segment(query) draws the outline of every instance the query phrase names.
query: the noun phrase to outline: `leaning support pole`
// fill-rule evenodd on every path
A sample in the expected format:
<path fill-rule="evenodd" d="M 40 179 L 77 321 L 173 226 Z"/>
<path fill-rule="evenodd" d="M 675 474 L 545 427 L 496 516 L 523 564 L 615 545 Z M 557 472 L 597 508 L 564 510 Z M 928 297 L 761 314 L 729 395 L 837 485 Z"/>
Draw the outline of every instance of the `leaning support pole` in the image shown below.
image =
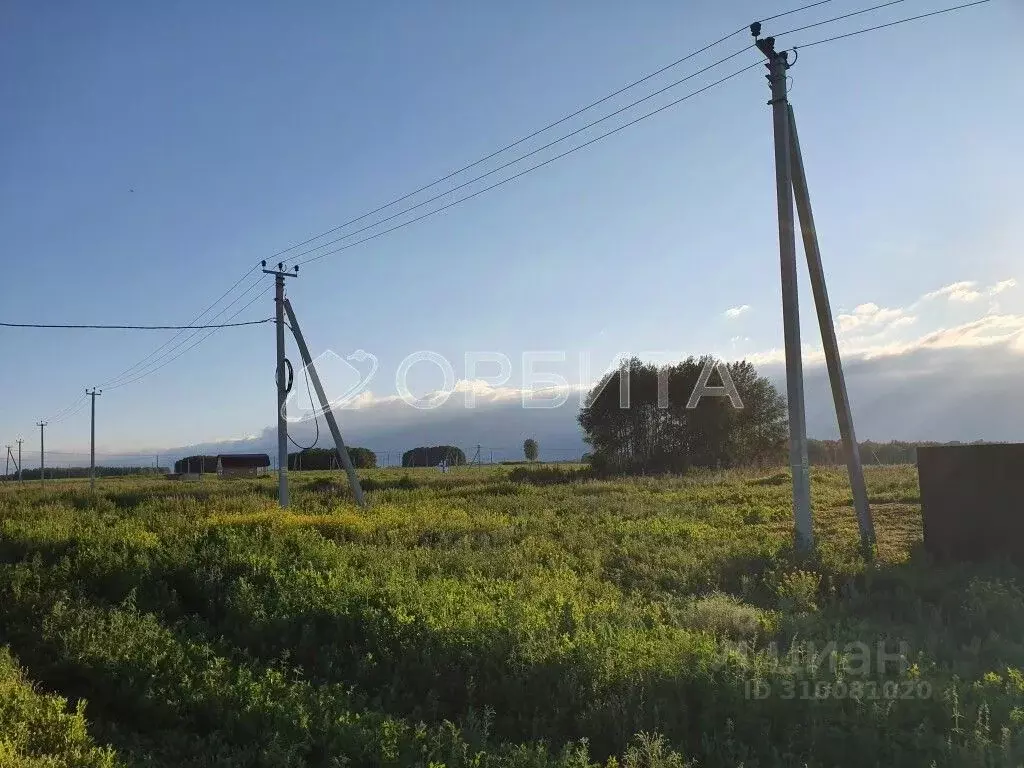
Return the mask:
<path fill-rule="evenodd" d="M 339 458 L 344 468 L 353 491 L 357 504 L 361 507 L 365 507 L 366 503 L 358 477 L 352 464 L 332 410 L 328 402 L 299 325 L 295 314 L 289 300 L 285 297 L 284 304 L 290 325 L 305 366 L 320 403 L 324 415 L 334 439 Z"/>
<path fill-rule="evenodd" d="M 803 241 L 831 387 L 860 531 L 861 543 L 866 557 L 872 558 L 874 554 L 875 534 L 847 391 L 827 290 L 802 156 L 792 106 L 788 105 L 790 154 L 794 195 L 801 228 Z"/>

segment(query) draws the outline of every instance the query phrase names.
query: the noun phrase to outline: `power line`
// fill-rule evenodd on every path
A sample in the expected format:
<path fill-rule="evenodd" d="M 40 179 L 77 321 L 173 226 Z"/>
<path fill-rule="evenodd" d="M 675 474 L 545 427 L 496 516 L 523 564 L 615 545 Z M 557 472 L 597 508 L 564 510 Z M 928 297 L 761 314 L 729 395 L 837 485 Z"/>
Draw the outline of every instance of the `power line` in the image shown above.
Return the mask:
<path fill-rule="evenodd" d="M 719 65 L 750 51 L 749 45 L 744 47 L 670 84 L 550 142 L 488 171 L 448 189 L 441 193 L 347 234 L 295 255 L 294 259 L 314 253 L 321 248 L 329 246 L 373 228 L 442 198 L 448 195 L 520 162 L 595 126 L 708 71 Z"/>
<path fill-rule="evenodd" d="M 268 320 L 262 320 L 260 321 L 252 321 L 244 323 L 224 323 L 213 325 L 203 325 L 199 326 L 191 324 L 184 326 L 167 326 L 131 327 L 131 329 L 171 329 L 180 331 L 177 334 L 140 361 L 123 372 L 116 377 L 103 384 L 106 389 L 115 389 L 138 381 L 164 367 L 175 360 L 183 354 L 204 341 L 218 329 L 225 327 L 229 327 L 245 325 L 253 325 L 268 322 Z M 745 52 L 747 47 L 717 61 L 712 64 L 677 81 L 626 106 L 589 124 L 538 149 L 521 156 L 510 162 L 476 178 L 448 190 L 443 194 L 430 199 L 377 222 L 369 226 L 351 233 L 338 240 L 345 239 L 368 229 L 379 225 L 436 200 L 442 197 L 494 173 L 535 154 L 549 147 L 600 123 L 641 103 L 706 71 Z M 582 109 L 558 122 L 544 128 L 497 152 L 449 175 L 448 178 L 468 168 L 475 166 L 517 144 L 519 144 L 536 135 L 594 106 L 605 101 L 635 85 L 648 79 L 706 50 L 724 40 L 736 34 L 735 32 L 718 41 L 665 67 L 609 96 Z M 196 336 L 196 333 L 189 334 L 187 337 L 148 365 L 143 365 L 150 358 L 173 341 L 182 331 L 191 330 L 196 332 L 206 328 L 213 329 L 210 334 L 205 335 L 200 340 L 184 349 L 178 354 L 173 353 Z M 193 323 L 208 312 L 228 295 L 250 274 L 257 268 L 255 266 L 251 268 L 215 301 L 195 318 L 191 321 Z M 472 195 L 436 210 L 428 213 L 427 215 L 431 215 L 447 208 L 476 196 L 476 195 L 512 180 L 522 174 L 517 175 L 504 180 L 497 185 L 493 185 Z M 213 317 L 221 316 L 228 309 L 259 284 L 255 283 L 237 297 Z M 552 159 L 526 170 L 534 170 L 577 149 L 592 143 L 595 139 L 559 155 Z M 815 3 L 800 9 L 795 9 L 779 15 L 785 15 L 817 5 L 832 1 L 830 0 L 821 0 L 821 2 Z M 318 256 L 299 263 L 303 264 L 344 249 L 344 248 L 319 255 Z M 24 324 L 24 327 L 95 327 L 93 326 L 39 326 Z M 143 370 L 139 374 L 124 378 L 129 373 L 141 366 Z M 634 123 L 630 123 L 625 126 L 621 126 L 608 133 L 604 134 L 597 138 L 602 138 Z M 313 252 L 333 243 L 328 243 L 298 255 L 305 255 Z M 419 220 L 424 217 L 420 217 L 404 223 L 398 226 L 405 226 Z M 707 89 L 707 88 L 695 92 L 674 103 L 678 103 L 693 95 Z M 350 245 L 357 245 L 373 237 L 361 240 Z M 372 237 L 381 235 L 394 230 L 393 228 Z M 406 199 L 417 193 L 414 192 L 401 199 Z M 22 324 L 8 324 L 17 327 L 22 327 Z M 723 82 L 734 75 L 732 75 L 717 82 Z M 432 186 L 445 179 L 441 179 L 427 187 Z M 399 201 L 393 201 L 393 202 L 383 207 L 385 208 Z M 336 231 L 346 225 L 342 225 L 331 231 Z M 365 218 L 374 212 L 359 218 Z M 97 327 L 114 327 L 112 326 L 94 326 Z M 252 301 L 243 308 L 249 307 Z M 294 250 L 294 248 L 300 246 L 293 246 L 290 250 Z M 236 316 L 240 312 L 236 312 L 232 317 Z M 744 31 L 744 28 L 736 31 Z M 718 84 L 713 82 L 712 86 Z M 259 295 L 252 300 L 255 301 Z M 648 116 L 655 113 L 651 113 L 644 117 Z M 654 112 L 661 111 L 660 109 Z"/>
<path fill-rule="evenodd" d="M 304 265 L 392 232 L 464 202 L 533 171 L 710 89 L 756 66 L 759 61 L 581 144 L 498 182 L 438 208 L 357 241 L 299 262 Z M 744 31 L 744 27 L 692 53 L 559 120 L 425 186 L 357 218 L 275 254 L 281 255 L 366 218 L 500 154 L 648 80 Z M 587 129 L 740 54 L 739 51 L 555 141 L 444 193 L 340 238 L 305 252 L 310 253 L 393 219 L 490 175 Z M 157 371 L 207 339 L 220 328 L 264 323 L 268 320 L 197 326 L 132 326 L 125 329 L 165 329 L 178 331 L 211 329 L 209 333 L 177 354 L 171 354 L 196 335 L 196 332 L 158 359 L 168 358 L 163 362 L 128 379 L 107 387 L 111 389 L 133 383 Z M 991 0 L 976 0 L 972 2 L 913 16 L 804 44 L 799 47 L 810 47 L 881 29 L 986 3 Z M 896 4 L 904 0 L 892 1 L 786 31 L 780 35 L 790 34 Z M 193 323 L 208 312 L 234 290 L 257 267 L 253 266 L 224 293 L 194 319 Z M 822 0 L 764 19 L 768 21 L 824 4 L 832 0 Z M 148 356 L 111 381 L 117 381 L 173 341 L 174 336 Z M 59 326 L 0 323 L 8 327 L 111 327 L 115 326 Z M 254 288 L 254 284 L 219 312 L 218 317 Z M 233 318 L 263 295 L 264 291 L 231 316 Z"/>
<path fill-rule="evenodd" d="M 179 356 L 172 353 L 197 335 L 196 331 L 207 328 L 211 328 L 215 330 L 220 327 L 227 327 L 232 324 L 208 325 L 195 325 L 196 321 L 206 314 L 229 294 L 257 268 L 254 264 L 225 292 L 201 312 L 186 326 L 162 326 L 158 327 L 124 326 L 123 329 L 140 330 L 144 329 L 160 330 L 164 329 L 179 331 L 173 337 L 105 384 L 108 388 L 112 388 L 134 382 L 159 369 Z M 338 226 L 322 234 L 279 252 L 275 255 L 286 253 L 320 238 L 329 233 L 338 231 L 348 225 L 362 220 L 388 207 L 411 197 L 419 192 L 431 187 L 448 179 L 538 135 L 624 92 L 706 51 L 739 33 L 743 32 L 746 28 L 742 27 L 717 40 L 671 63 L 584 107 L 500 149 L 421 188 L 357 218 Z M 525 155 L 485 175 L 489 175 L 542 150 L 613 116 L 676 85 L 712 67 L 707 67 L 669 86 L 647 96 L 622 109 L 618 110 L 583 128 L 569 134 L 546 146 Z M 158 365 L 144 365 L 153 357 L 187 330 L 194 331 L 167 353 L 157 358 Z M 820 0 L 766 18 L 765 21 L 779 18 L 825 4 L 832 0 Z M 348 235 L 346 237 L 352 236 L 374 226 L 378 226 L 383 223 L 439 198 L 435 197 L 418 205 Z M 144 370 L 142 374 L 127 379 L 123 379 L 134 370 L 149 367 L 148 371 Z M 30 324 L 0 324 L 12 327 L 50 327 L 41 325 L 37 326 Z M 478 178 L 449 190 L 445 194 L 449 194 L 483 177 Z M 710 66 L 715 66 L 739 54 L 739 52 L 723 59 Z M 222 314 L 232 305 L 228 304 L 218 315 Z M 211 334 L 207 334 L 199 341 L 205 340 Z M 239 323 L 236 325 L 255 324 L 257 323 Z M 194 344 L 187 347 L 184 351 L 193 348 Z M 312 251 L 318 250 L 325 245 L 321 245 Z M 238 296 L 236 301 L 242 297 Z M 165 359 L 163 363 L 158 362 Z"/>
<path fill-rule="evenodd" d="M 686 95 L 649 112 L 629 122 L 608 131 L 582 144 L 578 145 L 509 177 L 459 199 L 407 221 L 357 241 L 323 253 L 297 263 L 303 265 L 351 248 L 397 230 L 462 203 L 536 170 L 618 132 L 725 82 L 763 63 L 758 60 L 724 77 Z"/>
<path fill-rule="evenodd" d="M 880 9 L 906 2 L 906 0 L 889 0 L 888 2 L 854 11 L 831 18 L 786 31 L 774 36 L 777 38 L 783 35 L 802 31 L 835 22 Z"/>
<path fill-rule="evenodd" d="M 743 54 L 749 50 L 749 45 L 696 71 L 552 141 L 517 157 L 501 165 L 429 198 L 339 237 L 297 254 L 293 258 L 300 259 L 321 249 L 355 236 L 431 203 L 509 167 L 589 129 L 665 92 L 723 63 Z M 346 223 L 326 233 L 306 241 L 307 243 L 365 218 L 444 180 L 480 163 L 558 124 L 554 123 L 517 142 L 507 146 L 496 152 L 437 181 L 385 206 Z M 683 61 L 720 43 L 737 33 L 733 32 L 697 52 L 677 61 L 597 102 L 557 122 L 562 122 L 606 100 L 651 77 L 675 66 Z M 838 16 L 793 30 L 785 34 L 837 21 L 899 3 L 906 0 L 890 0 L 885 3 Z M 778 18 L 796 11 L 791 11 L 770 18 Z M 300 246 L 293 246 L 290 250 Z"/>
<path fill-rule="evenodd" d="M 707 51 L 739 34 L 748 32 L 748 25 L 744 26 L 674 61 L 583 107 L 464 166 L 448 173 L 423 186 L 343 223 L 275 253 L 268 260 L 277 258 L 367 218 L 454 177 L 491 159 L 557 126 L 562 124 L 619 95 Z M 820 0 L 766 18 L 761 21 L 767 22 L 832 2 L 832 0 Z M 325 247 L 328 243 L 317 247 Z"/>
<path fill-rule="evenodd" d="M 89 324 L 47 324 L 13 323 L 0 322 L 0 327 L 25 328 L 68 329 L 104 329 L 127 330 L 172 330 L 220 328 L 246 326 L 272 322 L 275 318 L 267 318 L 259 320 L 208 325 L 194 325 L 180 326 L 155 325 L 145 326 L 123 325 Z"/>
<path fill-rule="evenodd" d="M 197 341 L 182 350 L 159 365 L 155 367 L 143 372 L 136 376 L 105 388 L 112 390 L 134 383 L 156 372 L 175 360 L 207 339 L 220 329 L 214 328 Z M 231 317 L 236 316 L 253 304 L 271 290 L 274 286 L 268 286 L 265 290 L 260 292 L 247 303 L 234 313 Z"/>
<path fill-rule="evenodd" d="M 304 365 L 303 372 L 306 380 L 307 392 L 313 410 L 314 422 L 316 431 L 313 443 L 308 446 L 303 446 L 293 439 L 290 432 L 287 435 L 289 441 L 302 451 L 306 451 L 314 449 L 318 442 L 320 434 L 316 406 L 313 401 L 311 392 L 308 371 Z"/>
<path fill-rule="evenodd" d="M 57 422 L 64 419 L 68 415 L 78 406 L 85 403 L 87 397 L 81 393 L 75 401 L 61 409 L 51 416 L 44 420 L 48 422 Z"/>
<path fill-rule="evenodd" d="M 452 202 L 390 228 L 337 248 L 298 262 L 300 266 L 351 248 L 397 230 L 462 203 L 544 166 L 665 110 L 716 86 L 760 64 L 758 61 L 710 84 L 636 118 L 603 134 L 511 176 Z M 892 26 L 990 2 L 990 0 L 976 0 L 973 2 L 897 20 L 848 33 L 800 45 L 803 48 L 830 42 Z M 864 11 L 859 11 L 832 18 L 823 23 L 828 23 L 850 17 Z M 795 29 L 781 34 L 792 34 Z M 875 10 L 881 6 L 863 10 Z M 884 4 L 891 5 L 902 0 Z"/>
<path fill-rule="evenodd" d="M 139 372 L 143 373 L 148 369 L 152 369 L 164 360 L 174 359 L 174 353 L 187 344 L 199 334 L 199 329 L 187 334 L 179 341 L 154 358 L 152 352 L 148 357 L 153 358 L 141 366 L 137 365 L 132 367 L 139 370 L 135 373 L 131 373 L 129 377 L 126 372 L 100 385 L 107 388 L 113 388 L 126 378 L 135 379 Z M 212 320 L 223 316 L 229 309 L 262 284 L 262 280 L 257 277 L 248 287 L 211 317 Z M 240 313 L 236 311 L 224 322 L 229 322 Z M 215 333 L 217 329 L 213 329 L 205 338 Z"/>
<path fill-rule="evenodd" d="M 55 419 L 48 419 L 47 421 L 52 425 L 56 425 L 64 422 L 82 412 L 88 404 L 83 396 L 83 400 L 72 410 L 62 415 Z"/>
<path fill-rule="evenodd" d="M 956 11 L 987 3 L 992 0 L 975 0 L 975 2 L 966 3 L 913 16 L 835 36 L 807 43 L 800 44 L 798 48 L 806 48 L 843 39 L 854 36 L 894 26 L 905 23 Z"/>
<path fill-rule="evenodd" d="M 140 360 L 127 368 L 109 381 L 117 381 L 131 372 L 137 369 L 168 346 L 177 338 L 182 335 L 183 331 L 179 331 L 172 336 Z M 257 269 L 258 264 L 253 264 L 252 266 L 212 303 L 205 308 L 190 321 L 189 325 L 196 323 L 215 306 L 226 297 L 253 272 Z"/>

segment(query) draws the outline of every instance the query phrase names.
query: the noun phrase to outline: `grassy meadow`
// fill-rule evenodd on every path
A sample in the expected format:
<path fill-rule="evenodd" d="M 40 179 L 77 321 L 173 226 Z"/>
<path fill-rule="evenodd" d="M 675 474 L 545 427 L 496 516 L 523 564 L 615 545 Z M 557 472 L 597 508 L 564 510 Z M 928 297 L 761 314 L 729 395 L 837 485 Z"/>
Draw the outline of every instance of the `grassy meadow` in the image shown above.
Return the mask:
<path fill-rule="evenodd" d="M 520 767 L 1017 766 L 1024 764 L 1024 574 L 1010 563 L 936 566 L 923 554 L 916 470 L 912 467 L 869 467 L 868 482 L 878 535 L 878 562 L 863 565 L 846 474 L 837 468 L 812 470 L 817 553 L 802 559 L 791 550 L 790 483 L 786 474 L 741 472 L 609 481 L 584 480 L 574 468 L 486 467 L 450 471 L 393 469 L 361 471 L 372 507 L 354 507 L 338 473 L 292 473 L 293 507 L 279 511 L 273 479 L 182 483 L 152 479 L 104 478 L 91 496 L 86 482 L 6 484 L 0 498 L 0 766 L 329 766 Z"/>

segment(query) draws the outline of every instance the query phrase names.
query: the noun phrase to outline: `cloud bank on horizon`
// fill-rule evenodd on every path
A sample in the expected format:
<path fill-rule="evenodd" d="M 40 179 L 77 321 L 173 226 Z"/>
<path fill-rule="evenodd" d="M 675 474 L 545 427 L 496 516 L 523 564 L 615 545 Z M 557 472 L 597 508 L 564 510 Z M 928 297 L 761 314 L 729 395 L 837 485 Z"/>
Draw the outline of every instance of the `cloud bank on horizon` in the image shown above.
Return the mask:
<path fill-rule="evenodd" d="M 837 315 L 835 320 L 859 440 L 1024 440 L 1024 409 L 1019 407 L 1020 382 L 1024 379 L 1024 312 L 1006 311 L 1000 304 L 1018 284 L 1009 278 L 987 285 L 962 280 L 927 292 L 905 306 L 884 307 L 869 301 Z M 427 410 L 410 407 L 399 394 L 362 391 L 336 413 L 347 443 L 390 453 L 425 444 L 454 444 L 470 450 L 479 443 L 504 458 L 516 458 L 526 436 L 539 441 L 542 459 L 571 457 L 586 450 L 575 418 L 587 388 L 574 384 L 548 387 L 540 396 L 559 398 L 561 406 L 551 409 L 523 408 L 523 397 L 539 396 L 518 387 L 493 384 L 483 379 L 458 379 L 441 405 Z M 826 438 L 838 436 L 821 344 L 804 344 L 803 353 L 809 436 Z M 275 452 L 274 426 L 237 439 L 217 440 L 162 451 L 174 454 L 241 449 Z M 735 335 L 732 354 L 719 357 L 749 360 L 784 389 L 784 351 L 779 348 L 738 355 Z M 308 446 L 316 432 L 312 420 L 291 424 L 290 431 L 298 442 Z M 730 321 L 740 322 L 750 309 L 745 303 L 725 312 Z M 320 445 L 331 443 L 321 422 Z M 806 328 L 805 339 L 816 334 L 816 328 Z"/>

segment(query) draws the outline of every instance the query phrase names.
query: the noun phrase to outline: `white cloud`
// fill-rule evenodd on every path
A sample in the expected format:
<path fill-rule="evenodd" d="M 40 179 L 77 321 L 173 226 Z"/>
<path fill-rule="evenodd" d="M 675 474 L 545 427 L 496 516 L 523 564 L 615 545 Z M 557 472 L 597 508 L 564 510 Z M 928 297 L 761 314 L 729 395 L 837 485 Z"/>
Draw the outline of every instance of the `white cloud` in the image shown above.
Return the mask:
<path fill-rule="evenodd" d="M 1016 286 L 1017 282 L 1014 278 L 1008 278 L 986 288 L 979 288 L 977 281 L 961 281 L 949 284 L 922 296 L 921 301 L 925 301 L 945 297 L 951 302 L 966 303 L 974 302 L 986 295 L 992 296 L 997 295 Z"/>
<path fill-rule="evenodd" d="M 996 295 L 1001 293 L 1016 286 L 1016 280 L 1013 278 L 1009 278 L 998 282 L 987 290 L 989 295 Z"/>
<path fill-rule="evenodd" d="M 954 302 L 969 303 L 981 298 L 982 294 L 974 288 L 978 284 L 974 281 L 958 281 L 925 294 L 921 300 L 926 301 L 941 297 L 945 297 Z"/>
<path fill-rule="evenodd" d="M 842 314 L 836 318 L 837 332 L 841 334 L 848 334 L 854 331 L 874 333 L 881 333 L 887 330 L 913 324 L 916 320 L 915 316 L 909 315 L 903 308 L 881 308 L 875 303 L 866 303 L 856 306 L 852 313 Z"/>
<path fill-rule="evenodd" d="M 840 343 L 840 352 L 844 362 L 857 359 L 868 360 L 890 356 L 898 356 L 922 350 L 972 349 L 1002 345 L 1010 352 L 1024 354 L 1024 315 L 1002 314 L 989 314 L 978 319 L 952 327 L 935 330 L 911 340 L 874 343 L 853 341 Z M 773 348 L 745 357 L 754 365 L 770 365 L 785 362 L 784 349 Z M 805 364 L 817 364 L 824 361 L 824 352 L 820 346 L 805 344 L 802 348 L 802 359 Z"/>
<path fill-rule="evenodd" d="M 724 314 L 727 319 L 734 319 L 747 312 L 751 309 L 750 305 L 745 304 L 727 309 Z"/>

